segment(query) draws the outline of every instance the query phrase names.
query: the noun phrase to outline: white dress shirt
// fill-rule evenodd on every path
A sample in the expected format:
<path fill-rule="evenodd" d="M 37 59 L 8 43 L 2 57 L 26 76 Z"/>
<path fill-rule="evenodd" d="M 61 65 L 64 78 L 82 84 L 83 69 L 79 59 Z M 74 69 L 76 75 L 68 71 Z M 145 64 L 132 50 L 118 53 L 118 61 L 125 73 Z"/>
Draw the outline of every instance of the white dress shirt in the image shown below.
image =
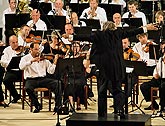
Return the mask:
<path fill-rule="evenodd" d="M 162 57 L 161 57 L 158 62 L 154 70 L 153 75 L 154 77 L 157 73 L 159 76 L 159 77 L 163 78 L 165 78 L 165 64 L 162 60 Z M 161 76 L 161 71 L 162 73 L 162 77 Z M 164 57 L 163 56 L 163 58 L 164 58 Z"/>
<path fill-rule="evenodd" d="M 1 63 L 2 67 L 7 68 L 7 67 L 9 64 L 12 58 L 13 57 L 17 56 L 16 53 L 17 52 L 10 47 L 12 46 L 9 46 L 5 48 L 3 52 L 3 54 L 1 58 Z"/>
<path fill-rule="evenodd" d="M 99 7 L 98 6 L 95 12 L 97 14 L 94 18 L 93 16 L 93 19 L 99 19 L 100 21 L 101 26 L 103 23 L 107 21 L 107 17 L 106 12 L 103 8 Z M 89 12 L 91 8 L 89 7 L 85 9 L 82 13 L 80 17 L 80 19 L 86 19 L 85 15 L 87 15 L 87 19 L 91 18 L 90 17 L 90 15 L 88 15 L 88 11 Z"/>
<path fill-rule="evenodd" d="M 35 26 L 36 24 L 36 30 L 45 31 L 47 30 L 47 26 L 46 26 L 45 22 L 40 19 L 36 22 Z M 33 24 L 33 20 L 31 20 L 27 22 L 27 25 L 30 26 Z M 33 28 L 32 30 L 34 30 Z"/>
<path fill-rule="evenodd" d="M 144 13 L 137 10 L 135 14 L 133 15 L 138 18 L 142 18 L 143 27 L 144 26 L 148 25 L 147 24 L 147 22 L 146 17 Z M 129 18 L 129 12 L 127 12 L 123 14 L 122 18 Z"/>
<path fill-rule="evenodd" d="M 47 59 L 37 62 L 32 62 L 31 64 L 31 61 L 33 58 L 31 54 L 30 53 L 21 58 L 21 60 L 19 66 L 21 70 L 24 70 L 24 79 L 31 78 L 41 77 L 45 77 L 46 76 L 46 72 L 50 73 L 48 74 L 53 74 L 55 71 L 56 65 L 51 63 L 49 60 L 45 60 Z"/>
<path fill-rule="evenodd" d="M 154 59 L 150 59 L 149 56 L 149 52 L 146 53 L 143 49 L 146 45 L 147 44 L 143 44 L 142 46 L 141 42 L 139 42 L 135 44 L 132 49 L 133 49 L 134 52 L 139 54 L 140 55 L 140 59 L 148 64 L 146 65 L 148 66 L 152 66 L 156 65 L 155 60 Z M 155 44 L 154 42 L 153 44 Z"/>
<path fill-rule="evenodd" d="M 112 1 L 110 4 L 122 5 L 123 8 L 127 7 L 126 6 L 126 2 L 123 0 L 119 0 L 119 2 L 116 2 L 113 0 Z"/>
<path fill-rule="evenodd" d="M 62 11 L 61 11 L 63 16 L 66 16 L 66 18 L 69 22 L 70 20 L 70 19 L 68 15 L 66 10 L 62 9 Z M 54 9 L 50 11 L 49 11 L 48 15 L 56 15 L 55 9 Z"/>

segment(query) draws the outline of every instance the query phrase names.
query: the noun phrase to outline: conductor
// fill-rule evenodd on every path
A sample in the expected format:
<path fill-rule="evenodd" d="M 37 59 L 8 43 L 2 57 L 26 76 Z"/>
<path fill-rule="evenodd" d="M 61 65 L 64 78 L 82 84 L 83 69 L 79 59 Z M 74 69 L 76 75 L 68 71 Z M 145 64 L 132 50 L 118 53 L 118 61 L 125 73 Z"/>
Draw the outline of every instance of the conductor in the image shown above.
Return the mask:
<path fill-rule="evenodd" d="M 107 115 L 107 89 L 112 86 L 112 92 L 111 92 L 114 98 L 114 111 L 115 115 L 118 114 L 121 118 L 125 118 L 124 111 L 123 107 L 125 102 L 125 93 L 122 91 L 121 86 L 125 73 L 125 69 L 124 65 L 123 56 L 122 39 L 134 35 L 145 32 L 143 27 L 139 28 L 129 31 L 124 31 L 121 29 L 117 29 L 113 22 L 109 21 L 108 21 L 103 24 L 103 31 L 98 31 L 95 33 L 89 36 L 74 36 L 73 40 L 85 40 L 83 39 L 89 40 L 93 43 L 91 51 L 90 58 L 96 65 L 98 68 L 100 73 L 99 82 L 97 83 L 98 91 L 98 116 L 101 117 L 106 117 Z M 157 28 L 150 24 L 145 26 L 149 31 L 149 29 L 156 30 Z"/>

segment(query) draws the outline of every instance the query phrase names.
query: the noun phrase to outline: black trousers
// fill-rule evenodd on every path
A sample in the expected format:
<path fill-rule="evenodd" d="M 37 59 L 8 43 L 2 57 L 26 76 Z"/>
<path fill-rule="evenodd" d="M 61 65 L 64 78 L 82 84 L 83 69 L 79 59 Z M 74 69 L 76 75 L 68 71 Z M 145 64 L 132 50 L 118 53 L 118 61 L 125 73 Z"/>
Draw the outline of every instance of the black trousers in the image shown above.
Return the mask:
<path fill-rule="evenodd" d="M 4 69 L 1 65 L 0 68 L 0 102 L 4 101 L 4 99 L 2 87 L 2 83 L 5 70 Z"/>
<path fill-rule="evenodd" d="M 101 76 L 100 76 L 98 77 L 97 78 L 97 82 L 98 98 L 98 116 L 102 116 L 102 117 L 107 115 L 107 89 L 111 89 L 110 90 L 112 94 L 114 99 L 114 112 L 117 113 L 119 111 L 123 111 L 124 113 L 124 107 L 123 109 L 125 102 L 125 94 L 122 90 L 121 85 L 122 84 L 121 81 L 113 81 L 106 79 Z"/>
<path fill-rule="evenodd" d="M 37 88 L 46 88 L 51 89 L 51 90 L 55 95 L 55 107 L 57 107 L 61 105 L 62 101 L 61 85 L 61 82 L 58 80 L 53 79 L 44 77 L 40 77 L 38 78 L 28 78 L 25 82 L 25 86 L 26 92 L 27 92 L 29 96 L 32 100 L 33 101 L 36 108 L 40 105 L 39 104 L 36 94 L 35 96 L 34 89 Z"/>
<path fill-rule="evenodd" d="M 160 80 L 158 79 L 152 78 L 151 81 L 142 83 L 140 86 L 140 88 L 145 100 L 147 101 L 145 102 L 151 101 L 151 87 L 159 87 L 160 85 Z"/>
<path fill-rule="evenodd" d="M 12 97 L 15 98 L 18 96 L 18 93 L 13 83 L 17 81 L 21 81 L 22 79 L 22 71 L 7 71 L 3 80 L 3 82 L 5 86 L 10 92 Z"/>

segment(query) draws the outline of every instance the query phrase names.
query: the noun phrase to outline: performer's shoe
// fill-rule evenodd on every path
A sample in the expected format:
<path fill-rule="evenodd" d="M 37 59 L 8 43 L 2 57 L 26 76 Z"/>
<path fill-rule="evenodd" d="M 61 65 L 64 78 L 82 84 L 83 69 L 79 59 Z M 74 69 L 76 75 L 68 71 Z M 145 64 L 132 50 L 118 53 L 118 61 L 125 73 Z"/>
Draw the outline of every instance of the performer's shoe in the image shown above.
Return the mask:
<path fill-rule="evenodd" d="M 35 107 L 35 111 L 34 109 L 33 113 L 39 113 L 40 111 L 41 109 L 42 111 L 42 108 L 40 104 L 36 109 Z"/>
<path fill-rule="evenodd" d="M 13 99 L 12 103 L 17 103 L 20 98 L 21 100 L 21 95 L 19 93 L 18 96 L 17 96 Z"/>
<path fill-rule="evenodd" d="M 153 109 L 158 110 L 159 108 L 159 106 L 155 100 L 153 103 Z M 144 108 L 144 110 L 152 110 L 151 104 L 149 107 Z"/>
<path fill-rule="evenodd" d="M 4 102 L 1 102 L 0 105 L 1 106 L 2 106 L 5 108 L 10 106 Z"/>

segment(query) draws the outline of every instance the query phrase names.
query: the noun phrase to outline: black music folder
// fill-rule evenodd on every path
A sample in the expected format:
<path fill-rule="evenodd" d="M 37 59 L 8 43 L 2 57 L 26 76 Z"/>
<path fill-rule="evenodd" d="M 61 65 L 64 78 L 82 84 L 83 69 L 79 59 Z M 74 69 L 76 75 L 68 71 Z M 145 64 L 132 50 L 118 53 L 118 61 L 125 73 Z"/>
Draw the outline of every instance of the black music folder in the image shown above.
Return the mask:
<path fill-rule="evenodd" d="M 74 27 L 74 33 L 77 34 L 91 34 L 92 30 L 92 28 L 90 27 L 83 26 L 81 27 Z"/>
<path fill-rule="evenodd" d="M 58 77 L 65 73 L 66 72 L 73 72 L 77 73 L 78 72 L 82 72 L 84 70 L 83 63 L 83 57 L 78 57 L 80 58 L 69 58 L 63 59 L 59 58 L 57 62 L 57 64 L 55 72 L 56 76 L 58 76 Z"/>
<path fill-rule="evenodd" d="M 40 13 L 42 14 L 40 15 L 44 14 L 48 14 L 48 12 L 52 10 L 52 6 L 51 3 L 47 3 L 43 2 L 39 3 L 41 2 L 35 2 L 37 1 L 33 2 L 30 2 L 32 3 L 28 5 L 34 9 L 39 9 Z"/>
<path fill-rule="evenodd" d="M 51 15 L 47 15 L 47 18 L 46 18 L 43 16 L 41 16 L 41 18 L 46 24 L 48 29 L 52 29 L 55 30 L 55 29 L 63 32 L 65 31 L 66 17 L 67 16 L 59 16 Z"/>
<path fill-rule="evenodd" d="M 13 56 L 9 64 L 6 69 L 7 69 L 7 71 L 14 69 L 19 69 L 19 64 L 22 56 L 15 56 L 14 58 Z"/>
<path fill-rule="evenodd" d="M 0 40 L 2 40 L 2 28 L 0 28 Z"/>
<path fill-rule="evenodd" d="M 140 27 L 143 26 L 142 18 L 122 18 L 123 22 L 124 22 L 130 26 Z"/>
<path fill-rule="evenodd" d="M 5 14 L 5 23 L 6 21 L 5 26 L 6 29 L 20 28 L 22 25 L 27 23 L 30 19 L 30 14 Z"/>
<path fill-rule="evenodd" d="M 142 62 L 143 61 L 138 61 L 124 60 L 125 62 L 125 66 L 127 67 L 134 68 L 134 71 L 133 72 L 138 76 L 144 76 L 148 75 L 147 70 L 146 63 Z"/>
<path fill-rule="evenodd" d="M 101 29 L 100 21 L 95 19 L 79 19 L 85 22 L 87 26 L 92 28 L 93 29 Z"/>
<path fill-rule="evenodd" d="M 113 17 L 112 19 L 113 15 L 113 14 L 118 13 L 122 14 L 122 6 L 121 5 L 111 4 L 99 4 L 99 7 L 101 7 L 105 9 L 107 16 L 108 20 L 113 21 Z"/>

